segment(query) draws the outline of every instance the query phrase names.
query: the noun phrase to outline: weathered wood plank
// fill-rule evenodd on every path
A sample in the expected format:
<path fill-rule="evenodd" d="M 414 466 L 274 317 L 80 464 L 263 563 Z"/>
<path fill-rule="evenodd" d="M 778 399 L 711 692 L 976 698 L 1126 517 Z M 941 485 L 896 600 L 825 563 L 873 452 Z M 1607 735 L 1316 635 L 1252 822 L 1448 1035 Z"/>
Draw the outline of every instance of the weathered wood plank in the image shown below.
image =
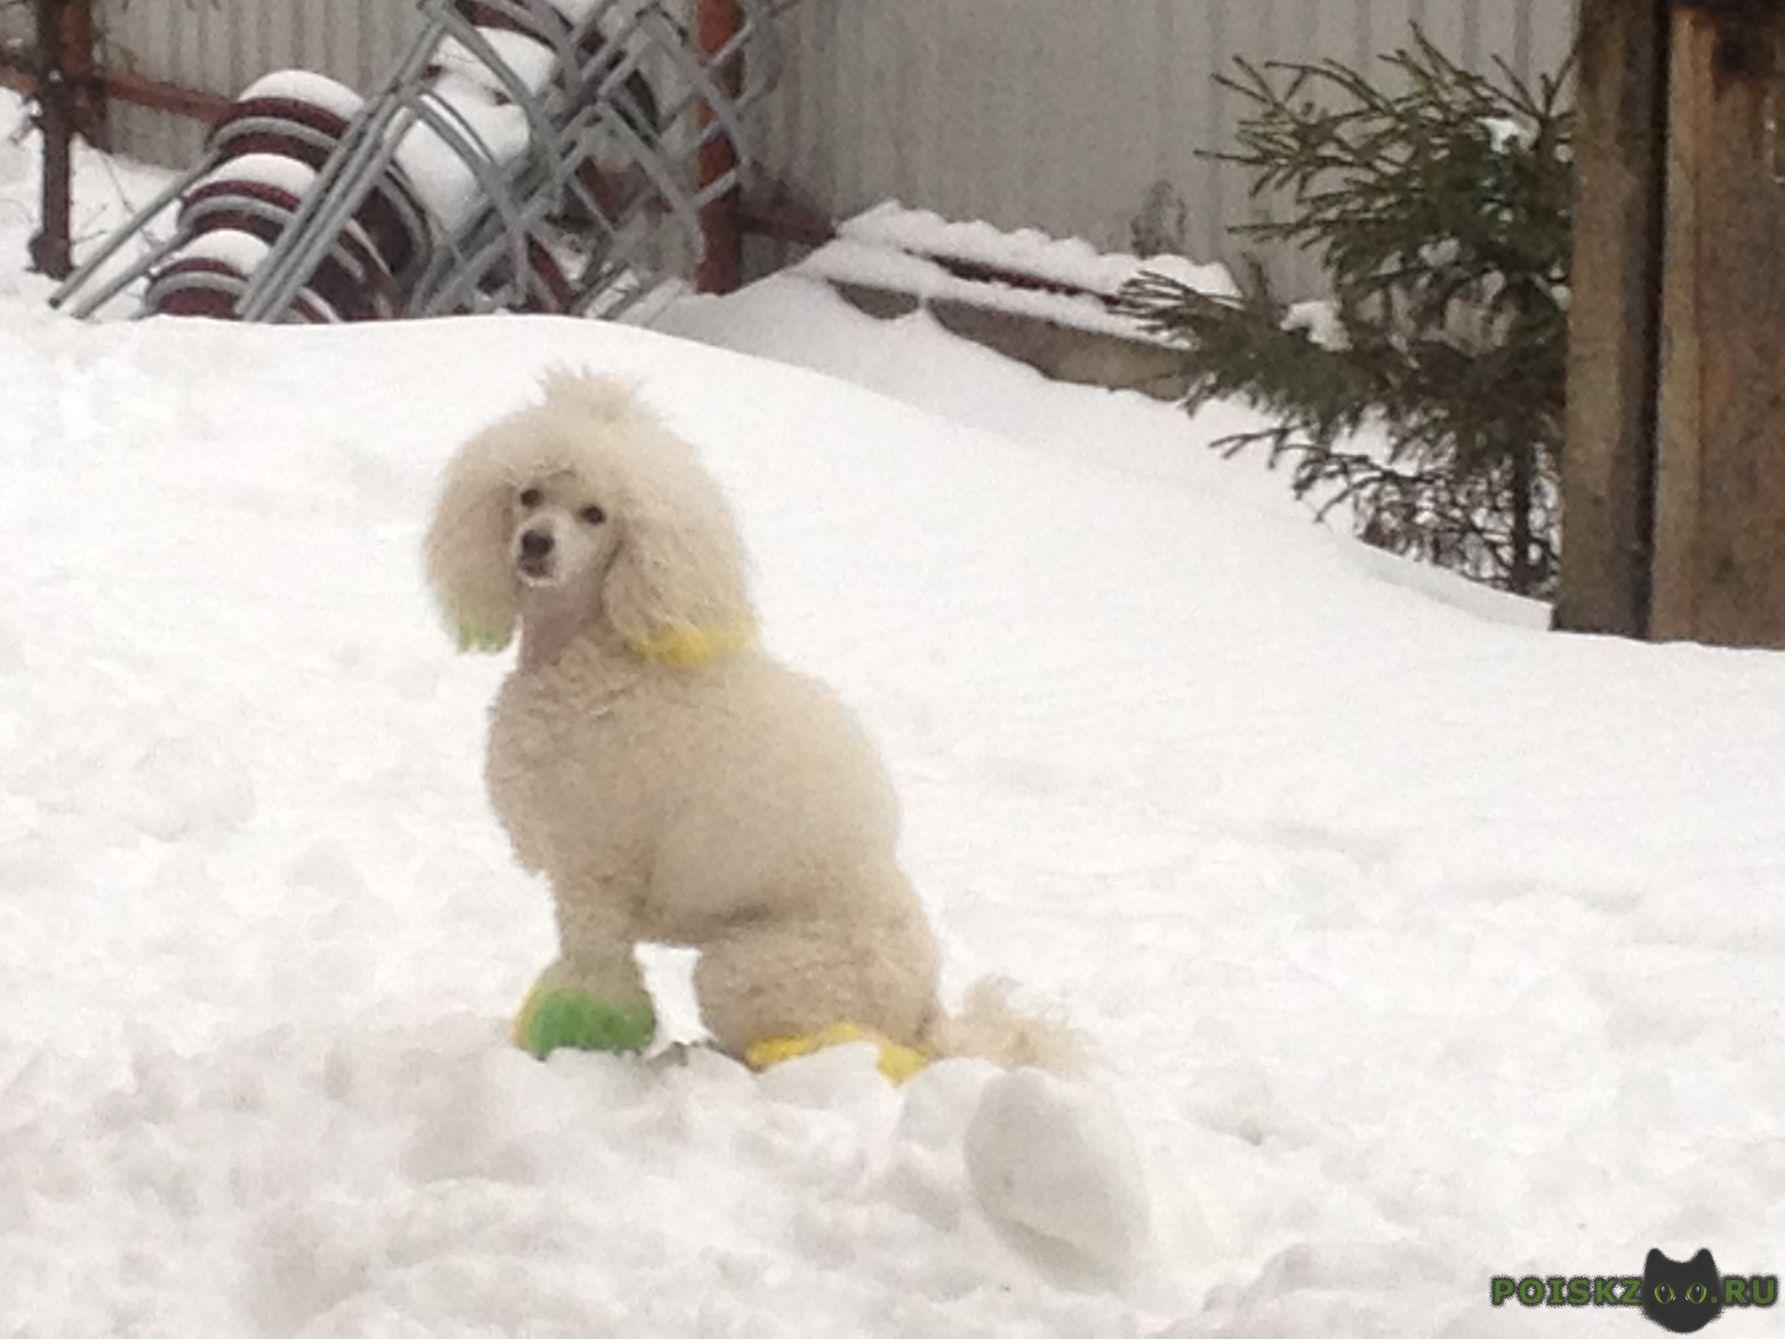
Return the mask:
<path fill-rule="evenodd" d="M 1662 272 L 1664 161 L 1668 48 L 1666 0 L 1586 0 L 1582 6 L 1576 154 L 1578 175 L 1570 336 L 1569 399 L 1564 467 L 1564 545 L 1555 623 L 1560 629 L 1643 637 L 1649 628 L 1657 382 L 1658 298 Z"/>
<path fill-rule="evenodd" d="M 1731 645 L 1785 647 L 1785 319 L 1785 149 L 1778 120 L 1785 101 L 1785 10 L 1778 5 L 1676 9 L 1662 379 L 1653 635 Z"/>

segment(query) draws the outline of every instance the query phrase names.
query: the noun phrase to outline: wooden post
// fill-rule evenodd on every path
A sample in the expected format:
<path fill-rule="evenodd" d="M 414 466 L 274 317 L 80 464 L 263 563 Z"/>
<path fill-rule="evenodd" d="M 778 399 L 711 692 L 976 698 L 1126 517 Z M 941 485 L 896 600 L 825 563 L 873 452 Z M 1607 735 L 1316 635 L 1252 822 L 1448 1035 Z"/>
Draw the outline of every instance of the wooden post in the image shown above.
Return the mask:
<path fill-rule="evenodd" d="M 1649 631 L 1663 210 L 1669 18 L 1666 0 L 1581 0 L 1576 147 L 1578 174 L 1570 331 L 1567 436 L 1564 458 L 1564 541 L 1555 622 L 1559 629 L 1642 637 Z"/>
<path fill-rule="evenodd" d="M 43 163 L 40 202 L 40 227 L 27 246 L 33 269 L 58 281 L 72 274 L 71 210 L 72 206 L 72 141 L 75 129 L 74 89 L 66 78 L 63 15 L 66 0 L 36 0 L 35 56 L 38 68 L 37 121 L 42 139 Z"/>
<path fill-rule="evenodd" d="M 65 0 L 62 16 L 62 55 L 65 71 L 73 91 L 75 127 L 92 145 L 107 148 L 107 105 L 104 86 L 98 68 L 93 0 Z"/>
<path fill-rule="evenodd" d="M 1556 624 L 1559 628 L 1785 649 L 1785 264 L 1785 4 L 1777 0 L 1583 0 L 1577 238 L 1570 350 L 1569 431 L 1564 463 L 1565 543 Z"/>
<path fill-rule="evenodd" d="M 738 192 L 734 190 L 709 203 L 702 212 L 703 253 L 696 272 L 696 287 L 703 293 L 734 292 L 742 283 L 742 231 Z M 734 39 L 741 29 L 743 18 L 738 0 L 700 0 L 697 18 L 697 44 L 700 52 L 709 62 Z M 728 136 L 720 135 L 700 150 L 697 181 L 704 190 L 737 167 L 736 151 Z M 714 78 L 723 90 L 735 96 L 743 87 L 742 57 L 740 53 L 721 66 L 708 65 Z M 703 131 L 715 121 L 711 108 L 703 104 L 698 110 L 698 123 Z"/>
<path fill-rule="evenodd" d="M 1664 310 L 1658 445 L 1659 452 L 1652 635 L 1722 644 L 1785 647 L 1785 265 L 1785 5 L 1719 2 L 1677 5 L 1674 13 Z"/>

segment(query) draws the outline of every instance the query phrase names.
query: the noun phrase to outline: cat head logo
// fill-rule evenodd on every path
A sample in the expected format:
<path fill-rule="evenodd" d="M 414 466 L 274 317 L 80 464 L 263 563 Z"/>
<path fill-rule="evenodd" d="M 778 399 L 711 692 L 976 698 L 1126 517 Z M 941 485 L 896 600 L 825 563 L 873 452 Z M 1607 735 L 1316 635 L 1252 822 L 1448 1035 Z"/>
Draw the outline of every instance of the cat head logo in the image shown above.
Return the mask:
<path fill-rule="evenodd" d="M 1722 1310 L 1722 1284 L 1711 1251 L 1703 1249 L 1685 1263 L 1675 1261 L 1653 1248 L 1647 1256 L 1644 1269 L 1641 1309 L 1644 1315 L 1668 1331 L 1681 1334 L 1694 1333 L 1715 1320 Z"/>

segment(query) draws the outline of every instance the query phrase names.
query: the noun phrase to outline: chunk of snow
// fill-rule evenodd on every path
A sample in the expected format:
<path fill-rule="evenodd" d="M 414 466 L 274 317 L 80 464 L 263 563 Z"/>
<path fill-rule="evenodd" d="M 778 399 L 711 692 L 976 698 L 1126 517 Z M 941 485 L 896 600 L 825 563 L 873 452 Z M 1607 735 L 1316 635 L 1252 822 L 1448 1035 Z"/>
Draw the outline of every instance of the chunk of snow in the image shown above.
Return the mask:
<path fill-rule="evenodd" d="M 906 1083 L 898 1131 L 900 1137 L 927 1149 L 959 1155 L 967 1130 L 986 1088 L 1001 1072 L 988 1061 L 965 1058 L 949 1058 L 933 1062 Z"/>
<path fill-rule="evenodd" d="M 1329 300 L 1316 300 L 1296 303 L 1289 306 L 1282 324 L 1285 331 L 1306 333 L 1313 343 L 1329 349 L 1342 349 L 1347 347 L 1347 338 L 1336 304 Z"/>
<path fill-rule="evenodd" d="M 966 1166 L 975 1195 L 990 1219 L 1062 1246 L 1100 1270 L 1120 1276 L 1140 1265 L 1148 1247 L 1151 1213 L 1139 1155 L 1124 1122 L 1114 1108 L 1091 1093 L 1039 1070 L 1024 1068 L 1001 1075 L 987 1087 L 965 1138 Z"/>
<path fill-rule="evenodd" d="M 1527 148 L 1535 142 L 1535 132 L 1532 126 L 1510 118 L 1500 117 L 1481 118 L 1480 124 L 1487 133 L 1493 148 L 1498 152 L 1505 152 L 1513 148 Z"/>

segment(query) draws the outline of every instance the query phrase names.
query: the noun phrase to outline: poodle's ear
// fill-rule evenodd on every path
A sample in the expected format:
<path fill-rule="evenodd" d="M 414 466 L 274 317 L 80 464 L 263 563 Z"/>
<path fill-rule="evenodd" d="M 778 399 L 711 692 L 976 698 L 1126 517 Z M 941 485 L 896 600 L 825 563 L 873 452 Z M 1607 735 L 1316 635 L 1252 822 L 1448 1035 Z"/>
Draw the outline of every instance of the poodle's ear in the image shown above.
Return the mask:
<path fill-rule="evenodd" d="M 518 583 L 508 550 L 512 517 L 512 480 L 501 464 L 493 430 L 473 439 L 450 464 L 426 541 L 426 566 L 433 591 L 462 651 L 500 651 L 510 643 L 518 610 Z"/>
<path fill-rule="evenodd" d="M 700 667 L 739 649 L 754 636 L 754 619 L 747 594 L 743 552 L 730 509 L 687 445 L 665 432 L 649 445 L 651 465 L 644 477 L 635 477 L 623 513 L 618 546 L 603 587 L 603 606 L 609 623 L 629 649 L 647 660 L 682 668 Z"/>

